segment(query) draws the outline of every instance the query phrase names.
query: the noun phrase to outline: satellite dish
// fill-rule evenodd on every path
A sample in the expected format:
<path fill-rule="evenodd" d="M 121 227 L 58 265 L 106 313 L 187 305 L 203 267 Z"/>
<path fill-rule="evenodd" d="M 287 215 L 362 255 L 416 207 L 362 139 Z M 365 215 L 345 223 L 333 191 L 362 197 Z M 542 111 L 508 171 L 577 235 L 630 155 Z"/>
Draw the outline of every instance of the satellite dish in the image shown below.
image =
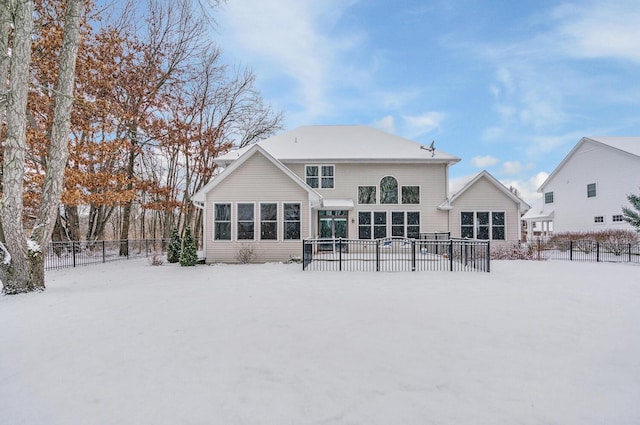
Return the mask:
<path fill-rule="evenodd" d="M 422 145 L 421 144 L 420 148 L 428 151 L 432 153 L 431 154 L 432 158 L 435 154 L 435 141 L 432 141 L 429 147 L 426 147 Z"/>

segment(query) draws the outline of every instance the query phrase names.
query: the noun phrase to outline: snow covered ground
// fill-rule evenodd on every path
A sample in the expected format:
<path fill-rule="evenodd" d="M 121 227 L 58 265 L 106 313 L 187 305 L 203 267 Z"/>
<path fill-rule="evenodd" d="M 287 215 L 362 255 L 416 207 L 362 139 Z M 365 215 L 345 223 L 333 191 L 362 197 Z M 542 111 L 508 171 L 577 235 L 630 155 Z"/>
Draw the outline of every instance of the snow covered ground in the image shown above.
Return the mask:
<path fill-rule="evenodd" d="M 484 424 L 635 425 L 640 423 L 640 266 L 627 264 L 592 264 L 564 262 L 493 262 L 492 273 L 366 273 L 302 272 L 300 265 L 223 265 L 186 268 L 167 264 L 154 268 L 144 259 L 49 272 L 47 292 L 0 298 L 0 425 L 44 425 L 327 424 Z"/>

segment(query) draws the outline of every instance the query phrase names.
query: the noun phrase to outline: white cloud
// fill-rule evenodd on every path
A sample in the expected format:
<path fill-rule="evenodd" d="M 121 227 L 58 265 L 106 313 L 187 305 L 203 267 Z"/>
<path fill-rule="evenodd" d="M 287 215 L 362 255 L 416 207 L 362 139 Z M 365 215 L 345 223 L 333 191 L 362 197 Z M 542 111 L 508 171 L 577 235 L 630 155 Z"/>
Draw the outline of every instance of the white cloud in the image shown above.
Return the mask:
<path fill-rule="evenodd" d="M 522 164 L 518 161 L 507 161 L 503 163 L 502 168 L 502 173 L 509 175 L 515 175 L 520 173 L 523 169 L 523 168 Z"/>
<path fill-rule="evenodd" d="M 396 132 L 395 120 L 393 116 L 387 115 L 379 120 L 372 122 L 372 126 L 379 129 L 392 134 L 395 134 Z"/>
<path fill-rule="evenodd" d="M 440 129 L 442 123 L 445 118 L 445 113 L 435 111 L 431 111 L 417 116 L 402 116 L 405 129 L 405 132 L 409 138 L 416 138 L 436 130 Z"/>
<path fill-rule="evenodd" d="M 471 161 L 472 165 L 478 168 L 485 168 L 490 167 L 497 164 L 499 161 L 499 159 L 494 157 L 490 155 L 485 155 L 487 156 L 477 156 L 472 158 Z"/>
<path fill-rule="evenodd" d="M 637 62 L 640 62 L 640 24 L 640 4 L 637 0 L 597 1 L 581 5 L 571 4 L 562 5 L 554 10 L 553 17 L 558 21 L 558 25 L 552 34 L 556 40 L 561 40 L 561 48 L 568 54 L 574 57 L 593 58 L 615 58 Z"/>
<path fill-rule="evenodd" d="M 545 181 L 548 176 L 547 172 L 539 172 L 532 177 L 526 180 L 516 179 L 502 179 L 501 181 L 507 188 L 512 187 L 517 189 L 520 197 L 532 206 L 541 195 L 537 191 L 538 187 Z"/>
<path fill-rule="evenodd" d="M 326 95 L 327 89 L 335 75 L 340 75 L 336 68 L 342 65 L 341 56 L 350 51 L 360 43 L 358 33 L 345 34 L 332 38 L 326 35 L 343 13 L 352 5 L 353 1 L 344 1 L 332 0 L 320 2 L 309 0 L 281 0 L 276 2 L 259 0 L 229 1 L 223 10 L 222 23 L 224 32 L 228 39 L 225 43 L 225 49 L 237 49 L 251 56 L 253 64 L 260 63 L 261 78 L 282 79 L 284 75 L 295 83 L 295 93 L 290 94 L 305 110 L 305 114 L 311 117 L 326 113 L 330 108 Z"/>

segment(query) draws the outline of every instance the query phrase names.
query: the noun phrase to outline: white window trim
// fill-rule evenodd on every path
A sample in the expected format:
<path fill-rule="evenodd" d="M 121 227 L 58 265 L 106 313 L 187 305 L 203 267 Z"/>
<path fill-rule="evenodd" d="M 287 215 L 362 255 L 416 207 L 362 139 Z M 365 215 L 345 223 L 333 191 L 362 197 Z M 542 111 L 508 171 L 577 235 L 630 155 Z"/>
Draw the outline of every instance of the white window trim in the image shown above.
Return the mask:
<path fill-rule="evenodd" d="M 399 179 L 395 175 L 387 174 L 379 178 L 378 185 L 378 189 L 379 193 L 377 196 L 378 204 L 381 205 L 387 206 L 387 208 L 393 208 L 398 205 L 402 205 L 401 201 L 402 195 L 401 190 L 402 186 Z M 397 184 L 397 203 L 382 203 L 382 179 L 389 177 L 394 178 Z M 411 205 L 416 205 L 414 204 L 408 204 Z"/>
<path fill-rule="evenodd" d="M 417 184 L 409 184 L 405 185 L 401 185 L 400 187 L 399 194 L 399 201 L 400 201 L 399 205 L 406 205 L 413 206 L 413 205 L 417 206 L 422 205 L 422 186 Z M 419 189 L 419 202 L 415 204 L 410 204 L 408 203 L 406 204 L 402 202 L 402 188 L 404 188 L 405 187 L 418 187 Z"/>
<path fill-rule="evenodd" d="M 212 215 L 211 219 L 213 224 L 211 232 L 212 236 L 212 243 L 228 243 L 233 241 L 234 229 L 234 224 L 233 220 L 234 216 L 233 211 L 234 205 L 233 201 L 213 201 L 212 204 Z M 215 216 L 215 206 L 218 204 L 228 204 L 230 207 L 230 239 L 216 239 L 216 235 L 215 224 L 216 223 Z"/>
<path fill-rule="evenodd" d="M 236 215 L 235 216 L 235 221 L 232 222 L 235 224 L 235 233 L 233 234 L 235 237 L 234 241 L 241 242 L 254 241 L 258 240 L 256 233 L 259 233 L 259 221 L 257 226 L 256 223 L 257 215 L 256 210 L 256 201 L 236 201 L 235 206 Z M 238 223 L 239 219 L 238 206 L 240 204 L 253 204 L 253 221 L 254 225 L 253 238 L 251 239 L 238 239 Z"/>
<path fill-rule="evenodd" d="M 489 213 L 489 237 L 489 241 L 508 241 L 508 221 L 507 219 L 508 215 L 506 210 L 485 210 L 460 210 L 459 215 L 460 220 L 459 225 L 460 235 L 462 238 L 462 213 L 473 213 L 473 239 L 477 239 L 478 232 L 477 213 Z M 493 239 L 493 213 L 504 213 L 504 225 L 501 227 L 504 227 L 504 239 Z M 469 224 L 464 226 L 469 227 Z"/>
<path fill-rule="evenodd" d="M 336 168 L 335 164 L 318 164 L 315 163 L 311 164 L 305 164 L 304 171 L 304 180 L 306 184 L 307 176 L 307 167 L 318 167 L 318 187 L 312 189 L 326 190 L 330 191 L 331 190 L 335 190 L 336 186 Z M 333 167 L 333 176 L 329 176 L 333 178 L 333 188 L 322 188 L 322 180 L 323 176 L 322 171 L 322 167 Z"/>
<path fill-rule="evenodd" d="M 390 213 L 391 219 L 388 220 L 388 234 L 392 235 L 392 230 L 394 225 L 392 222 L 392 217 L 393 213 L 403 213 L 403 226 L 404 228 L 403 233 L 403 237 L 408 238 L 408 225 L 409 227 L 408 220 L 408 213 L 417 213 L 420 219 L 418 234 L 420 234 L 422 227 L 422 216 L 421 211 L 417 210 L 391 210 Z M 409 205 L 418 205 L 416 204 L 406 204 Z M 411 225 L 412 226 L 416 225 Z"/>
<path fill-rule="evenodd" d="M 370 205 L 379 205 L 379 194 L 380 188 L 378 183 L 378 185 L 372 184 L 359 184 L 361 185 L 357 185 L 356 192 L 357 205 L 367 206 Z M 372 187 L 376 188 L 376 192 L 375 201 L 374 203 L 367 204 L 363 204 L 358 201 L 360 201 L 359 194 L 359 188 L 361 187 Z M 334 185 L 335 187 L 335 183 L 334 181 Z"/>
<path fill-rule="evenodd" d="M 544 205 L 546 205 L 553 204 L 555 201 L 555 195 L 554 191 L 548 191 L 550 192 L 545 192 L 543 195 L 543 199 Z M 546 202 L 546 197 L 547 193 L 551 193 L 552 198 L 553 198 L 551 202 Z"/>
<path fill-rule="evenodd" d="M 279 211 L 280 214 L 279 223 L 281 223 L 282 233 L 281 231 L 282 236 L 281 240 L 284 242 L 295 242 L 300 241 L 304 239 L 303 230 L 303 202 L 299 201 L 282 201 L 281 203 L 282 207 Z M 300 234 L 298 239 L 285 239 L 285 233 L 286 229 L 285 224 L 285 204 L 298 204 L 300 208 L 300 217 L 299 221 L 300 229 Z M 310 223 L 312 219 L 310 216 Z M 312 214 L 309 215 L 312 216 Z"/>
<path fill-rule="evenodd" d="M 261 242 L 270 243 L 277 242 L 281 240 L 280 235 L 280 225 L 281 207 L 279 201 L 259 201 L 259 205 L 257 221 L 257 232 L 258 234 L 256 239 Z M 275 221 L 276 225 L 276 239 L 262 239 L 261 234 L 262 234 L 262 230 L 261 226 L 263 221 L 261 216 L 263 204 L 276 204 L 276 217 Z M 254 229 L 254 237 L 256 237 L 255 227 Z M 269 222 L 274 222 L 270 220 Z"/>

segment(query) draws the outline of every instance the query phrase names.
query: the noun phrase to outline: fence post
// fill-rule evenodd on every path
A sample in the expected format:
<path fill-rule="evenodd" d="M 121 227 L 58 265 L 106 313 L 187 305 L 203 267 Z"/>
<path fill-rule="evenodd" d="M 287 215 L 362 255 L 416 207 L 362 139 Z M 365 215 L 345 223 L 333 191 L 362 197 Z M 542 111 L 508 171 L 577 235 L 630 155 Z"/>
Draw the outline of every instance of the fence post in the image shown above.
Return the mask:
<path fill-rule="evenodd" d="M 77 242 L 73 241 L 72 242 L 73 266 L 75 269 L 76 265 L 76 243 Z"/>
<path fill-rule="evenodd" d="M 376 271 L 379 272 L 380 270 L 380 240 L 377 240 L 376 243 Z"/>
<path fill-rule="evenodd" d="M 342 271 L 342 238 L 339 238 L 338 246 L 339 256 L 339 271 Z"/>
<path fill-rule="evenodd" d="M 106 253 L 105 246 L 105 242 L 103 239 L 102 244 L 102 258 L 104 264 L 106 261 Z"/>
<path fill-rule="evenodd" d="M 412 247 L 412 271 L 416 272 L 416 241 L 414 240 L 411 241 Z"/>
<path fill-rule="evenodd" d="M 598 241 L 596 241 L 596 261 L 599 262 L 600 260 L 600 245 Z"/>
<path fill-rule="evenodd" d="M 125 242 L 127 246 L 127 259 L 129 259 L 130 253 L 130 246 L 128 238 L 126 241 L 125 239 Z"/>
<path fill-rule="evenodd" d="M 628 246 L 628 259 L 630 263 L 631 261 L 631 243 L 629 243 Z"/>
<path fill-rule="evenodd" d="M 486 260 L 486 271 L 489 272 L 490 272 L 490 259 L 491 261 L 490 254 L 490 241 L 487 241 Z"/>
<path fill-rule="evenodd" d="M 570 261 L 573 261 L 573 240 L 570 240 L 569 243 L 570 257 Z"/>
<path fill-rule="evenodd" d="M 453 271 L 453 241 L 454 240 L 450 239 L 449 244 L 449 255 L 450 271 Z"/>

